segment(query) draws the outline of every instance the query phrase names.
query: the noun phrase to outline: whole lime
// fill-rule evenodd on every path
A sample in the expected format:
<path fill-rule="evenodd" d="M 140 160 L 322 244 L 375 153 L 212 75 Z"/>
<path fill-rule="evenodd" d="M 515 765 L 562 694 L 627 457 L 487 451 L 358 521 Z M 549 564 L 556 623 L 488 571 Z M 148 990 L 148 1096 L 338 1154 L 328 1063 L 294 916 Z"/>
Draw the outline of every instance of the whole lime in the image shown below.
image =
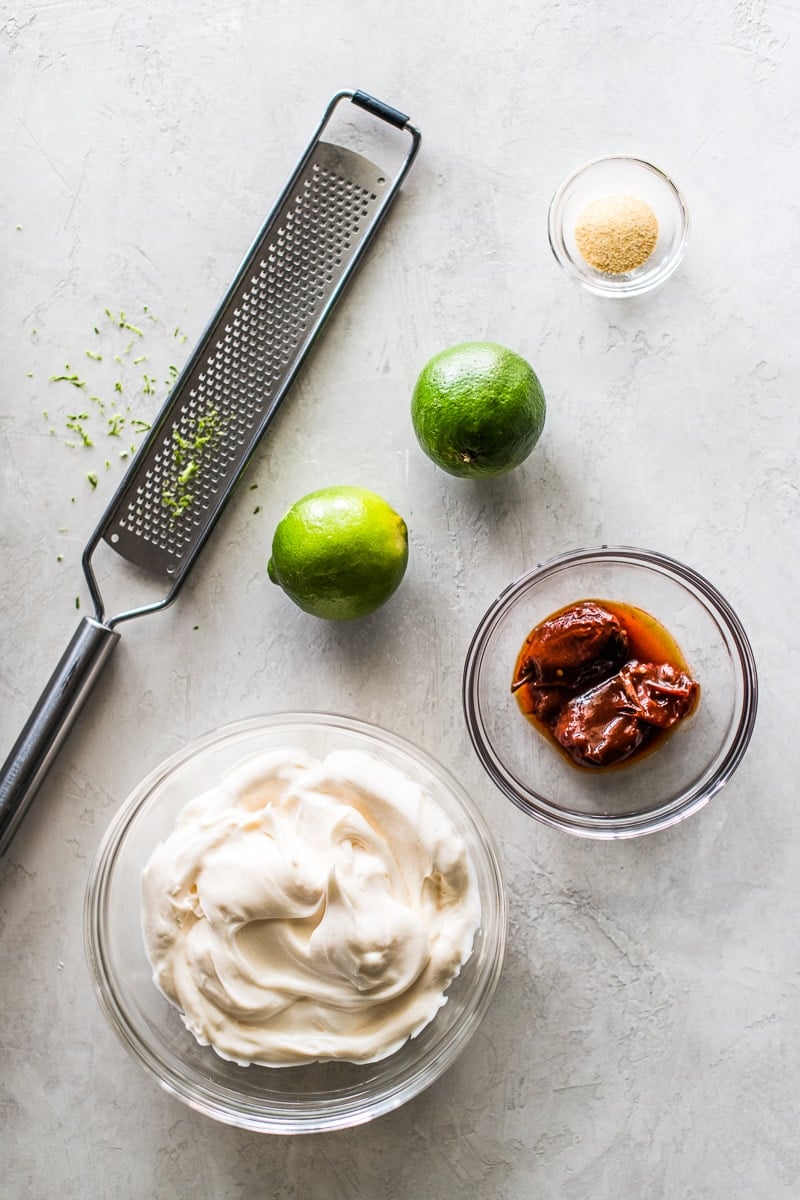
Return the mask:
<path fill-rule="evenodd" d="M 469 478 L 495 476 L 519 466 L 528 456 L 540 438 L 545 423 L 546 403 L 542 387 L 533 369 L 525 359 L 506 347 L 490 342 L 468 342 L 447 349 L 432 357 L 422 370 L 413 392 L 411 408 L 413 427 L 421 447 L 435 463 L 450 474 Z"/>
<path fill-rule="evenodd" d="M 267 569 L 270 578 L 303 610 L 322 619 L 347 620 L 361 617 L 382 605 L 396 590 L 404 576 L 408 559 L 408 536 L 406 523 L 381 496 L 364 488 L 336 485 L 307 494 L 290 507 L 276 527 Z"/>

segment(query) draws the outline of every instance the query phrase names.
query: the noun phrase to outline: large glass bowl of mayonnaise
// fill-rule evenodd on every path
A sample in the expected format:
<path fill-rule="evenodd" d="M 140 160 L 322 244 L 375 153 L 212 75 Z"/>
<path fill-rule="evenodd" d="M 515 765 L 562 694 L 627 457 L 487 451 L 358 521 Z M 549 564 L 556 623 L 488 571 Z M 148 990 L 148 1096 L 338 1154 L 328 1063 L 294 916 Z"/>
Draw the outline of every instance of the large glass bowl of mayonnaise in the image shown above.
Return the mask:
<path fill-rule="evenodd" d="M 118 810 L 95 856 L 85 896 L 85 945 L 90 972 L 103 1013 L 130 1055 L 167 1091 L 210 1118 L 253 1131 L 289 1134 L 356 1127 L 405 1103 L 439 1078 L 462 1052 L 490 1005 L 501 971 L 506 940 L 507 906 L 496 849 L 481 814 L 456 780 L 431 757 L 399 736 L 356 719 L 325 713 L 277 713 L 224 726 L 187 745 L 151 772 Z M 449 907 L 462 914 L 461 924 L 450 922 Z M 300 811 L 298 797 L 312 798 Z M 319 895 L 319 879 L 331 880 Z M 435 979 L 445 980 L 436 997 Z"/>

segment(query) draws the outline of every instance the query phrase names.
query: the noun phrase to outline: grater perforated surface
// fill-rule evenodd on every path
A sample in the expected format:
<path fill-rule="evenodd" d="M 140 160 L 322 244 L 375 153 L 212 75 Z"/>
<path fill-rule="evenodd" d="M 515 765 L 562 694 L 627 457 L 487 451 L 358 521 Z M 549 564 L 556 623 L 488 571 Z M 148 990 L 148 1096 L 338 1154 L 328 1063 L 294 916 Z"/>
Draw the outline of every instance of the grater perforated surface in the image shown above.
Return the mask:
<path fill-rule="evenodd" d="M 177 382 L 160 418 L 143 446 L 132 477 L 114 503 L 103 526 L 102 537 L 123 557 L 147 570 L 178 579 L 191 565 L 193 552 L 200 544 L 293 376 L 294 371 L 325 314 L 326 305 L 370 225 L 386 183 L 382 170 L 365 158 L 339 146 L 319 141 L 242 268 L 239 283 L 220 308 L 198 350 Z"/>

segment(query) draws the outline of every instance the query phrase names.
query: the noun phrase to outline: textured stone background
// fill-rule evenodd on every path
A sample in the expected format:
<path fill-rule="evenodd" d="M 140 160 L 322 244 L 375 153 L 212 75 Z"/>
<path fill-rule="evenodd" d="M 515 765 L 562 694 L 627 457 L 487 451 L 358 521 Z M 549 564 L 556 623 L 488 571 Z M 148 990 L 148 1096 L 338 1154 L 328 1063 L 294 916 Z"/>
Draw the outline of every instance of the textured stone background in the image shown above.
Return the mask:
<path fill-rule="evenodd" d="M 122 470 L 117 448 L 68 449 L 63 428 L 76 396 L 48 379 L 68 362 L 88 373 L 94 325 L 110 340 L 103 309 L 159 316 L 144 331 L 159 383 L 200 332 L 331 95 L 338 87 L 361 87 L 408 111 L 424 133 L 422 154 L 369 260 L 309 361 L 250 474 L 259 487 L 235 500 L 176 607 L 125 628 L 122 643 L 0 870 L 2 1196 L 315 1200 L 680 1198 L 795 1200 L 798 1184 L 798 965 L 797 654 L 798 238 L 800 11 L 772 0 L 542 3 L 410 0 L 394 7 L 354 0 L 121 5 L 117 0 L 11 3 L 0 24 L 0 134 L 5 152 L 0 309 L 0 747 L 6 752 L 87 603 L 79 555 Z M 290 707 L 328 707 L 380 722 L 434 752 L 472 792 L 498 837 L 512 913 L 504 978 L 483 1027 L 449 1075 L 404 1109 L 355 1131 L 296 1140 L 257 1136 L 215 1125 L 161 1092 L 126 1055 L 94 1003 L 82 951 L 82 900 L 89 862 L 112 813 L 139 777 L 188 738 L 235 718 Z M 530 822 L 491 788 L 470 748 L 460 709 L 460 669 L 473 627 L 498 590 L 534 560 L 600 540 L 644 545 L 681 558 L 708 576 L 735 605 L 755 645 L 763 691 L 752 748 L 732 783 L 701 815 L 665 834 L 622 845 L 587 844 Z M 559 272 L 546 243 L 546 209 L 557 183 L 583 160 L 612 151 L 639 153 L 671 172 L 686 193 L 694 222 L 690 251 L 680 271 L 659 293 L 631 303 L 605 302 L 582 293 Z M 392 604 L 354 628 L 315 624 L 264 579 L 273 524 L 302 492 L 337 481 L 375 487 L 406 515 L 412 535 L 410 573 Z M 546 435 L 523 469 L 479 487 L 442 475 L 415 447 L 408 414 L 410 388 L 431 352 L 473 336 L 511 344 L 536 364 L 550 403 Z M 154 412 L 157 398 L 138 394 L 138 411 Z"/>

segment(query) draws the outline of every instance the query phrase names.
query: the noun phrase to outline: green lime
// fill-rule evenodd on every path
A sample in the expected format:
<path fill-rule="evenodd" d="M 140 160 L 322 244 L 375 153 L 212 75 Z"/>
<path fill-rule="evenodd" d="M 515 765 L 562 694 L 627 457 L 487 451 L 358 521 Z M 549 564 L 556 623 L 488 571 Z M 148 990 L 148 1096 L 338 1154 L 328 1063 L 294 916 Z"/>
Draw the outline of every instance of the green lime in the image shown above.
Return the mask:
<path fill-rule="evenodd" d="M 346 620 L 363 616 L 382 605 L 397 589 L 405 573 L 408 557 L 407 523 L 378 494 L 359 487 L 339 486 L 318 490 L 298 500 L 281 519 L 274 534 L 267 574 L 301 609 L 320 618 Z"/>
<path fill-rule="evenodd" d="M 422 449 L 439 466 L 450 474 L 467 478 L 494 476 L 518 467 L 528 456 L 538 441 L 544 427 L 546 406 L 543 390 L 533 369 L 520 355 L 498 344 L 487 342 L 468 342 L 445 350 L 431 358 L 421 372 L 413 393 L 411 409 L 413 426 Z"/>

